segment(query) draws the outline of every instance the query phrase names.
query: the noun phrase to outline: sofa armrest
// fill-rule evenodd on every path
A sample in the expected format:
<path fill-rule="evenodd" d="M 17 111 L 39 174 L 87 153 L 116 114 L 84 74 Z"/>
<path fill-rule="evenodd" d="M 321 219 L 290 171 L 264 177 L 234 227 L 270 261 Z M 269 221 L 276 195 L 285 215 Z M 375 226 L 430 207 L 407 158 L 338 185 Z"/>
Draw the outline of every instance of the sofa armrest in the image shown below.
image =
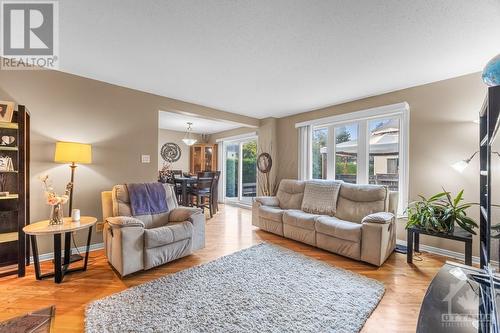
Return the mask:
<path fill-rule="evenodd" d="M 192 249 L 194 251 L 201 249 L 205 247 L 205 216 L 202 209 L 197 208 L 183 207 L 179 207 L 170 211 L 169 216 L 169 222 L 182 222 L 187 221 L 191 222 L 193 226 Z"/>
<path fill-rule="evenodd" d="M 393 222 L 395 220 L 395 216 L 393 213 L 387 212 L 379 212 L 368 215 L 362 219 L 361 223 L 375 223 L 384 224 Z"/>
<path fill-rule="evenodd" d="M 144 269 L 143 259 L 144 255 L 144 236 L 145 228 L 144 224 L 141 220 L 128 216 L 119 216 L 115 217 L 107 217 L 104 226 L 103 231 L 105 235 L 103 235 L 106 256 L 109 262 L 118 272 L 122 277 L 140 270 Z"/>
<path fill-rule="evenodd" d="M 193 215 L 198 214 L 202 214 L 202 210 L 199 208 L 183 207 L 179 207 L 170 211 L 169 214 L 168 221 L 171 222 L 180 222 L 189 221 Z"/>
<path fill-rule="evenodd" d="M 110 217 L 106 218 L 106 222 L 113 228 L 134 227 L 140 227 L 144 228 L 145 227 L 144 223 L 140 220 L 133 217 L 125 216 L 118 216 L 116 217 Z"/>
<path fill-rule="evenodd" d="M 396 245 L 396 225 L 394 216 L 388 220 L 381 219 L 377 222 L 373 222 L 374 220 L 367 222 L 371 219 L 364 218 L 362 222 L 361 256 L 361 260 L 380 267 L 394 250 Z"/>
<path fill-rule="evenodd" d="M 273 196 L 261 196 L 259 197 L 255 197 L 254 200 L 262 205 L 267 206 L 279 207 L 279 201 L 277 197 Z"/>

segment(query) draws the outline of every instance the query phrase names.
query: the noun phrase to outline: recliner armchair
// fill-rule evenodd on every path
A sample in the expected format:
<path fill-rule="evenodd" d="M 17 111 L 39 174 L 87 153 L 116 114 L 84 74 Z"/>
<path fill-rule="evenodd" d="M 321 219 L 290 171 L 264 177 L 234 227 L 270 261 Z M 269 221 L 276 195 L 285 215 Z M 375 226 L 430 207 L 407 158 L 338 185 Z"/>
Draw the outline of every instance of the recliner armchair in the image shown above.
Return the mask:
<path fill-rule="evenodd" d="M 132 216 L 128 191 L 126 185 L 115 185 L 112 191 L 106 191 L 101 193 L 104 222 L 103 235 L 105 253 L 109 263 L 123 276 L 142 270 L 146 270 L 185 256 L 205 247 L 205 216 L 200 208 L 179 207 L 173 187 L 169 184 L 164 184 L 167 205 L 170 209 L 167 213 Z"/>

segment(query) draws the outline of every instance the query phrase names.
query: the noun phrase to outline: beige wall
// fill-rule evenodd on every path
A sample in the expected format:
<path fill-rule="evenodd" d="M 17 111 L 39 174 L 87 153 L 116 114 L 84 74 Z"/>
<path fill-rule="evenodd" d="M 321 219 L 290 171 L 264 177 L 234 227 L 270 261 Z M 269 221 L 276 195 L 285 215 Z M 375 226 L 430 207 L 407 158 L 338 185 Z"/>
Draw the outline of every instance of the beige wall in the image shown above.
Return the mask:
<path fill-rule="evenodd" d="M 185 132 L 173 131 L 174 130 L 159 129 L 158 134 L 158 170 L 161 170 L 164 164 L 164 160 L 162 158 L 160 154 L 162 145 L 168 142 L 176 143 L 180 147 L 181 151 L 181 156 L 179 160 L 171 164 L 171 170 L 182 170 L 185 172 L 189 172 L 190 154 L 190 147 L 185 144 L 182 140 L 185 136 Z M 193 133 L 193 137 L 197 139 L 199 143 L 201 140 L 201 136 Z"/>
<path fill-rule="evenodd" d="M 478 201 L 478 161 L 474 160 L 470 167 L 461 175 L 449 167 L 451 163 L 466 157 L 477 149 L 478 127 L 472 121 L 476 118 L 486 91 L 478 73 L 390 93 L 279 119 L 269 118 L 261 120 L 229 113 L 58 72 L 42 71 L 2 71 L 0 78 L 0 100 L 12 100 L 27 106 L 32 115 L 32 134 L 31 215 L 33 221 L 47 218 L 49 209 L 43 202 L 42 191 L 37 178 L 41 174 L 49 174 L 60 192 L 69 178 L 69 167 L 53 163 L 54 144 L 57 139 L 93 143 L 94 160 L 92 165 L 78 166 L 76 177 L 75 207 L 81 208 L 84 214 L 101 216 L 100 192 L 111 188 L 116 183 L 150 181 L 156 180 L 158 165 L 158 109 L 198 114 L 208 117 L 236 121 L 251 127 L 214 134 L 211 139 L 254 131 L 258 126 L 260 148 L 269 149 L 271 141 L 274 158 L 274 168 L 279 178 L 297 178 L 297 131 L 294 126 L 297 122 L 379 106 L 407 101 L 411 107 L 410 128 L 410 199 L 415 199 L 418 194 L 428 195 L 439 191 L 442 187 L 455 192 L 464 187 L 467 201 Z M 462 245 L 423 237 L 423 243 L 456 251 L 463 251 Z M 41 252 L 52 251 L 50 240 L 39 241 Z M 140 163 L 140 154 L 151 154 L 151 164 Z M 398 238 L 405 239 L 404 227 L 401 223 L 398 227 Z M 102 242 L 100 234 L 93 235 L 93 243 Z M 476 239 L 474 253 L 478 254 L 478 243 Z M 477 209 L 473 208 L 473 218 L 478 216 Z M 79 244 L 83 244 L 83 235 L 79 235 Z"/>
<path fill-rule="evenodd" d="M 452 163 L 470 156 L 478 147 L 478 125 L 472 122 L 477 118 L 486 93 L 486 86 L 482 83 L 479 72 L 456 78 L 402 90 L 305 113 L 278 119 L 278 144 L 279 178 L 297 178 L 298 133 L 294 123 L 323 117 L 356 111 L 405 101 L 409 103 L 411 110 L 410 116 L 409 193 L 410 200 L 416 199 L 418 194 L 427 195 L 437 193 L 443 187 L 449 191 L 456 192 L 461 189 L 465 189 L 465 200 L 473 202 L 478 202 L 479 190 L 478 159 L 475 159 L 464 173 L 460 174 L 450 167 Z M 423 236 L 422 243 L 463 253 L 463 244 Z M 398 239 L 405 239 L 404 223 L 398 224 Z M 479 254 L 478 238 L 474 238 L 474 256 Z M 473 217 L 478 218 L 478 210 L 476 206 L 470 210 Z"/>
<path fill-rule="evenodd" d="M 251 126 L 258 126 L 259 120 L 159 96 L 140 92 L 60 72 L 46 71 L 0 71 L 0 99 L 14 101 L 27 106 L 32 116 L 31 173 L 31 222 L 46 219 L 50 209 L 44 204 L 42 190 L 37 177 L 42 174 L 49 174 L 54 181 L 55 188 L 59 191 L 63 191 L 65 183 L 69 181 L 69 166 L 53 163 L 54 143 L 59 140 L 75 141 L 93 144 L 93 164 L 83 165 L 76 170 L 74 207 L 81 209 L 83 214 L 101 217 L 100 191 L 111 189 L 115 183 L 155 181 L 157 177 L 158 165 L 158 111 L 162 110 L 191 113 L 239 122 Z M 39 244 L 41 253 L 52 252 L 51 239 L 40 239 Z M 151 164 L 142 164 L 140 158 L 143 153 L 151 156 Z M 103 242 L 100 233 L 93 234 L 93 243 Z M 84 234 L 80 232 L 77 240 L 79 245 L 84 244 Z"/>

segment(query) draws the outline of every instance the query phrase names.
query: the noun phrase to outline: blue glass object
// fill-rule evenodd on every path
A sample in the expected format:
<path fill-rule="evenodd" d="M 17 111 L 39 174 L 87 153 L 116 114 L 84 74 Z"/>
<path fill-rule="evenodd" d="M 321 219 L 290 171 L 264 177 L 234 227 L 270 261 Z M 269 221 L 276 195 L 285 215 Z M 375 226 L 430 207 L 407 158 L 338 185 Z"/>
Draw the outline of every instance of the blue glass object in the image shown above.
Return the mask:
<path fill-rule="evenodd" d="M 500 85 L 500 54 L 499 54 L 488 62 L 483 71 L 482 78 L 485 83 L 489 86 L 496 86 Z"/>

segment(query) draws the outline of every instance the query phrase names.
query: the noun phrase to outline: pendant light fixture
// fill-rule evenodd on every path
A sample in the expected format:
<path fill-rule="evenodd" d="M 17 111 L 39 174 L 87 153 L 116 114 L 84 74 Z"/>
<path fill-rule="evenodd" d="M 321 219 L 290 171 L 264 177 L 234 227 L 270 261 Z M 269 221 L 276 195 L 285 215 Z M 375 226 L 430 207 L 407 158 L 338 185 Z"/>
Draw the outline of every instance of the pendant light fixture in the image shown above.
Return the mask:
<path fill-rule="evenodd" d="M 192 124 L 192 122 L 187 122 L 188 126 L 185 136 L 182 140 L 186 145 L 191 146 L 197 142 L 197 139 L 193 138 L 191 126 Z"/>

